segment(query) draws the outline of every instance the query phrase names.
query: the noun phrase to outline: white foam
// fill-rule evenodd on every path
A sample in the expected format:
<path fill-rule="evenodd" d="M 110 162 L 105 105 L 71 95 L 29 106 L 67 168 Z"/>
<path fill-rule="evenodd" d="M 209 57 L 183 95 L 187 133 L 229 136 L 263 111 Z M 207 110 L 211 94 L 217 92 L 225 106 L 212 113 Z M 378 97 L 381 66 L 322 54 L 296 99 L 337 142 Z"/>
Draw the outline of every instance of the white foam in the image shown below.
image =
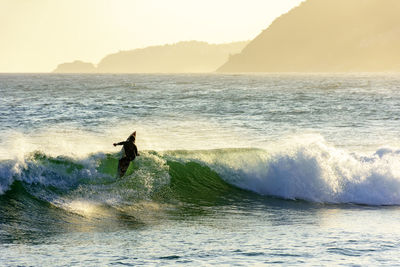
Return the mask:
<path fill-rule="evenodd" d="M 3 161 L 0 166 L 0 195 L 4 194 L 9 188 L 13 182 L 14 180 L 13 176 L 18 172 L 18 168 L 14 161 Z"/>
<path fill-rule="evenodd" d="M 298 199 L 315 202 L 326 203 L 352 203 L 372 205 L 400 205 L 400 151 L 395 149 L 380 149 L 375 153 L 368 155 L 353 153 L 335 147 L 327 142 L 319 135 L 306 135 L 288 138 L 275 143 L 270 143 L 268 150 L 240 150 L 214 154 L 206 153 L 200 153 L 192 158 L 205 163 L 220 174 L 226 181 L 239 187 L 263 195 L 274 196 L 287 199 Z"/>
<path fill-rule="evenodd" d="M 387 205 L 400 204 L 400 154 L 391 152 L 380 157 L 378 154 L 365 156 L 347 152 L 330 145 L 319 138 L 314 141 L 306 141 L 293 143 L 290 149 L 272 153 L 271 157 L 264 163 L 266 168 L 262 171 L 247 168 L 243 171 L 246 179 L 240 183 L 242 187 L 264 195 L 271 195 L 291 199 L 300 199 L 318 202 L 331 203 L 354 203 L 376 205 Z"/>
<path fill-rule="evenodd" d="M 67 165 L 50 163 L 50 158 L 42 162 L 34 158 L 36 154 L 32 153 L 25 156 L 22 160 L 18 159 L 10 160 L 4 160 L 0 161 L 0 194 L 4 194 L 10 187 L 14 181 L 22 181 L 29 184 L 39 184 L 45 186 L 51 186 L 62 189 L 66 189 L 78 182 L 81 178 L 86 180 L 98 177 L 97 164 L 97 160 L 105 157 L 104 154 L 96 154 L 81 160 L 75 160 L 71 158 L 53 158 L 52 160 L 58 160 L 67 164 Z M 68 164 L 73 164 L 82 165 L 84 168 L 75 168 L 74 170 L 68 171 Z"/>

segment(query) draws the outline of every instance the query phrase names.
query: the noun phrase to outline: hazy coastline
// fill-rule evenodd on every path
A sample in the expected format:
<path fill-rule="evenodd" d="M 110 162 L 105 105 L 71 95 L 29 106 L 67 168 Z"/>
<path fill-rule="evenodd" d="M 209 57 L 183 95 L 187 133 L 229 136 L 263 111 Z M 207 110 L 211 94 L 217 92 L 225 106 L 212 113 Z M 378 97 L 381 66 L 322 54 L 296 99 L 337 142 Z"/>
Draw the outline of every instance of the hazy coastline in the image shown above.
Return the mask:
<path fill-rule="evenodd" d="M 77 60 L 70 63 L 65 63 L 59 64 L 53 72 L 56 73 L 202 73 L 213 72 L 229 58 L 229 55 L 238 53 L 247 45 L 248 41 L 238 42 L 223 44 L 209 44 L 205 42 L 193 41 L 187 41 L 174 44 L 169 44 L 117 52 L 106 56 L 96 65 L 90 63 Z"/>

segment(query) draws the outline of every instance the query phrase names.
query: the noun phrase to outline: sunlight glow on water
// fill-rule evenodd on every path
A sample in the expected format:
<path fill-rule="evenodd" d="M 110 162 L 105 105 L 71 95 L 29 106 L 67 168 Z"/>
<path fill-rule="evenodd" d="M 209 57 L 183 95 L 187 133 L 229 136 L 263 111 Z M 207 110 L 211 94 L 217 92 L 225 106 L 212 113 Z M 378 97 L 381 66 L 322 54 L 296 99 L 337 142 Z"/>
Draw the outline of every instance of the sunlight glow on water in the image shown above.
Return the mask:
<path fill-rule="evenodd" d="M 0 81 L 0 261 L 8 265 L 58 266 L 73 265 L 215 265 L 333 265 L 396 265 L 400 246 L 399 206 L 400 202 L 400 123 L 400 76 L 393 74 L 342 74 L 196 75 L 2 75 Z M 123 140 L 134 130 L 138 131 L 137 143 L 141 156 L 136 159 L 124 179 L 115 179 L 115 172 L 120 152 L 111 144 Z"/>

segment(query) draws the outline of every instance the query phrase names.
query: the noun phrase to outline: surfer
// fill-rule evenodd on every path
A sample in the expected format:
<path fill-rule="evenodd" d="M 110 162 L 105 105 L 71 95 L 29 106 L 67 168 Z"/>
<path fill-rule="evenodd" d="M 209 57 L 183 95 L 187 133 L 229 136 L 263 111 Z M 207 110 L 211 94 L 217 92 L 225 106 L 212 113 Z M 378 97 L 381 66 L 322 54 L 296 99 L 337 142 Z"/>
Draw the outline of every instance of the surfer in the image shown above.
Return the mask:
<path fill-rule="evenodd" d="M 135 143 L 136 133 L 136 131 L 130 135 L 126 141 L 124 141 L 117 143 L 112 144 L 115 146 L 119 145 L 123 145 L 124 154 L 123 155 L 118 164 L 118 173 L 119 177 L 122 177 L 126 172 L 129 166 L 130 162 L 134 160 L 136 156 L 140 156 L 138 152 L 137 147 Z"/>

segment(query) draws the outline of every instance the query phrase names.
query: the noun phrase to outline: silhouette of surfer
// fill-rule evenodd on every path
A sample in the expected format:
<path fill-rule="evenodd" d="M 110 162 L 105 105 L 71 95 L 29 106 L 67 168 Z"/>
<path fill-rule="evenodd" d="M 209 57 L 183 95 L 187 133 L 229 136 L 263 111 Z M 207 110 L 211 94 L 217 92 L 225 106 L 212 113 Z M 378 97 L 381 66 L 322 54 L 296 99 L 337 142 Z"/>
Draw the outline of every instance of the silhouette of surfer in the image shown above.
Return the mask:
<path fill-rule="evenodd" d="M 118 176 L 121 177 L 125 174 L 129 166 L 130 162 L 134 160 L 139 154 L 137 148 L 136 144 L 135 146 L 136 131 L 130 135 L 126 141 L 124 141 L 117 143 L 112 144 L 115 146 L 119 145 L 123 145 L 124 154 L 123 155 L 118 164 Z"/>

